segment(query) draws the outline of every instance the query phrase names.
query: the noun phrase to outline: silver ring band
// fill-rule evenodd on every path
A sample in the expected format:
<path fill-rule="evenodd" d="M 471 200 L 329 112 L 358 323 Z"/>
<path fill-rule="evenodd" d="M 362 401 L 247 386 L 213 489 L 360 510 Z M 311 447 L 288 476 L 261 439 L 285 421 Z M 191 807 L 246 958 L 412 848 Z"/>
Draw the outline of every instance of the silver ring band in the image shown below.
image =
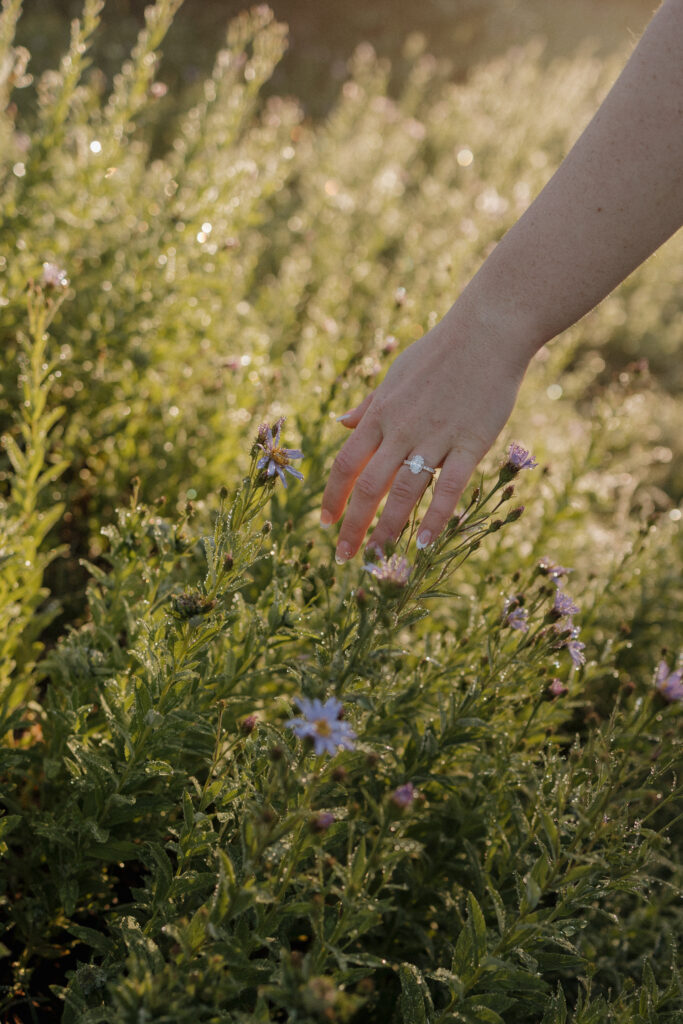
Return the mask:
<path fill-rule="evenodd" d="M 423 470 L 433 475 L 437 470 L 426 465 L 425 462 L 424 457 L 420 455 L 414 455 L 409 459 L 403 460 L 403 464 L 408 466 L 413 474 L 417 475 Z"/>

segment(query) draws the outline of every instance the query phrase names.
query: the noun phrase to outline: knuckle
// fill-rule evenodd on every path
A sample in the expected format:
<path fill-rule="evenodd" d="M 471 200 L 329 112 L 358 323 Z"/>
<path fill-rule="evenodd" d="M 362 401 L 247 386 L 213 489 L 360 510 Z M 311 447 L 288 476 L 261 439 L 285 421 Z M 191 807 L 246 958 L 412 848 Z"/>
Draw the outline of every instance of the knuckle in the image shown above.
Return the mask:
<path fill-rule="evenodd" d="M 354 488 L 356 493 L 361 499 L 372 500 L 379 500 L 380 496 L 375 482 L 369 477 L 365 475 L 361 475 L 358 479 Z"/>
<path fill-rule="evenodd" d="M 392 488 L 392 498 L 401 505 L 413 504 L 417 497 L 414 490 L 409 481 L 399 478 L 395 482 Z"/>
<path fill-rule="evenodd" d="M 435 499 L 434 503 L 445 506 L 449 502 L 456 503 L 460 496 L 464 487 L 464 483 L 462 479 L 453 477 L 441 478 L 435 493 Z"/>
<path fill-rule="evenodd" d="M 335 473 L 345 478 L 353 475 L 353 459 L 350 453 L 342 449 L 335 457 L 332 468 Z"/>
<path fill-rule="evenodd" d="M 384 396 L 378 395 L 375 391 L 372 402 L 366 413 L 367 416 L 371 421 L 379 426 L 383 416 L 388 406 L 388 401 Z"/>

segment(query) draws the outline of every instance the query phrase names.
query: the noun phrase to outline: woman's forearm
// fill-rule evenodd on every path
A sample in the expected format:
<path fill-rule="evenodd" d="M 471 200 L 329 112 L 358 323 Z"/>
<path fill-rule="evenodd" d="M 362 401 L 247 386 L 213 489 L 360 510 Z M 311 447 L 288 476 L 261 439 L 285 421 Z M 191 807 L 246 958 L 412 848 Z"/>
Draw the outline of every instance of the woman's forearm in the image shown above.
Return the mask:
<path fill-rule="evenodd" d="M 666 0 L 648 27 L 624 69 L 595 116 L 538 197 L 496 247 L 445 318 L 444 323 L 468 311 L 502 337 L 512 338 L 530 357 L 543 344 L 583 316 L 683 224 L 683 0 Z"/>

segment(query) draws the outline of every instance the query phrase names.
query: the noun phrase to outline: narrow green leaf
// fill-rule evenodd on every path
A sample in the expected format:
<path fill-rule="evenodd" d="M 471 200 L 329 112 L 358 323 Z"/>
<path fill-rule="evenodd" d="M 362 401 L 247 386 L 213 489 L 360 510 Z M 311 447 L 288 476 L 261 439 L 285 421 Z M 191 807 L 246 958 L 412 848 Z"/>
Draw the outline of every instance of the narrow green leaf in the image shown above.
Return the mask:
<path fill-rule="evenodd" d="M 487 936 L 485 919 L 479 904 L 473 894 L 470 892 L 467 897 L 468 903 L 468 924 L 470 928 L 472 936 L 472 951 L 474 963 L 477 967 L 486 954 L 487 944 Z"/>
<path fill-rule="evenodd" d="M 421 985 L 421 977 L 416 967 L 409 963 L 401 963 L 399 967 L 399 977 L 401 985 L 401 993 L 399 1002 L 402 1024 L 428 1024 L 429 1020 Z"/>

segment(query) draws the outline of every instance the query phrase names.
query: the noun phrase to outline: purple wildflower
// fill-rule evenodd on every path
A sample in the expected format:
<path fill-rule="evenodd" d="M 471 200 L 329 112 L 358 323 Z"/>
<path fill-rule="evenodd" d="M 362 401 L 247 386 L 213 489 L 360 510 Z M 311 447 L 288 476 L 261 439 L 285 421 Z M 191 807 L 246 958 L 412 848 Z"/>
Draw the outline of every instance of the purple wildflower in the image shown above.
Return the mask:
<path fill-rule="evenodd" d="M 564 684 L 559 678 L 554 678 L 548 686 L 548 691 L 552 697 L 559 697 L 563 696 L 568 692 L 568 688 Z"/>
<path fill-rule="evenodd" d="M 528 629 L 528 617 L 529 613 L 527 609 L 518 604 L 518 597 L 510 597 L 505 599 L 503 612 L 505 624 L 511 628 L 526 632 Z"/>
<path fill-rule="evenodd" d="M 574 627 L 571 631 L 571 639 L 567 641 L 566 646 L 574 666 L 577 668 L 585 664 L 586 660 L 585 656 L 583 652 L 585 648 L 585 644 L 578 640 L 579 632 L 579 627 Z"/>
<path fill-rule="evenodd" d="M 275 438 L 270 427 L 267 427 L 265 440 L 262 444 L 259 440 L 258 445 L 265 453 L 257 463 L 257 469 L 264 469 L 267 477 L 271 478 L 277 473 L 285 487 L 287 486 L 284 470 L 299 479 L 304 479 L 303 474 L 289 465 L 289 460 L 303 458 L 303 453 L 299 450 L 287 449 L 280 446 L 280 440 L 283 418 L 277 421 Z"/>
<path fill-rule="evenodd" d="M 319 699 L 311 700 L 301 697 L 295 702 L 303 713 L 303 717 L 291 719 L 286 724 L 300 739 L 309 738 L 313 740 L 316 754 L 328 753 L 334 755 L 339 746 L 349 749 L 354 749 L 353 739 L 357 736 L 348 723 L 339 719 L 342 708 L 341 702 L 332 696 L 323 704 Z"/>
<path fill-rule="evenodd" d="M 40 282 L 43 288 L 52 289 L 62 289 L 67 287 L 69 283 L 66 271 L 54 263 L 50 262 L 43 262 L 43 270 Z"/>
<path fill-rule="evenodd" d="M 544 557 L 539 561 L 538 566 L 540 573 L 548 577 L 559 586 L 562 578 L 574 570 L 554 563 L 549 559 Z"/>
<path fill-rule="evenodd" d="M 412 568 L 406 558 L 393 553 L 389 558 L 381 556 L 377 563 L 365 563 L 363 569 L 369 572 L 382 582 L 392 584 L 401 587 L 405 586 L 412 572 Z"/>
<path fill-rule="evenodd" d="M 528 610 L 524 608 L 515 608 L 508 613 L 506 617 L 506 624 L 512 628 L 525 632 L 528 630 Z"/>
<path fill-rule="evenodd" d="M 668 702 L 679 701 L 683 701 L 683 670 L 669 670 L 668 664 L 663 660 L 659 662 L 656 673 L 655 684 L 657 690 L 662 697 Z"/>
<path fill-rule="evenodd" d="M 415 798 L 416 793 L 412 783 L 409 782 L 396 788 L 392 793 L 390 798 L 397 807 L 405 808 L 411 805 Z"/>
<path fill-rule="evenodd" d="M 555 598 L 553 607 L 553 611 L 560 616 L 571 616 L 579 612 L 579 608 L 567 594 L 558 589 L 555 594 Z"/>
<path fill-rule="evenodd" d="M 524 447 L 514 441 L 509 447 L 507 459 L 505 465 L 509 469 L 513 470 L 516 472 L 522 469 L 530 469 L 535 468 L 538 464 L 534 457 Z"/>
<path fill-rule="evenodd" d="M 313 816 L 310 822 L 311 830 L 316 833 L 326 832 L 336 820 L 334 815 L 330 812 L 324 812 L 319 812 Z"/>

